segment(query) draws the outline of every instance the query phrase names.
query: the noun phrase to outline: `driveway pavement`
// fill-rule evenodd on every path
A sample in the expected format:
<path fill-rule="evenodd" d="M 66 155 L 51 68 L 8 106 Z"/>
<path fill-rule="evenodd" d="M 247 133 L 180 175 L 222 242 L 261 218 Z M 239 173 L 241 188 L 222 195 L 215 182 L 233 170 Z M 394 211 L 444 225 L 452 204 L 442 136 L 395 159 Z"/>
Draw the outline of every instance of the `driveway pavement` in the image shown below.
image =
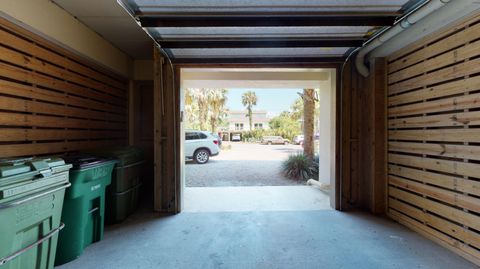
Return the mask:
<path fill-rule="evenodd" d="M 203 165 L 199 165 L 188 161 L 185 168 L 187 187 L 214 187 L 237 186 L 274 186 L 301 185 L 305 183 L 286 178 L 282 173 L 281 168 L 282 162 L 291 154 L 302 151 L 302 147 L 298 145 L 270 145 L 248 144 L 237 142 L 232 142 L 230 150 L 222 150 L 218 156 L 212 157 L 208 163 Z"/>

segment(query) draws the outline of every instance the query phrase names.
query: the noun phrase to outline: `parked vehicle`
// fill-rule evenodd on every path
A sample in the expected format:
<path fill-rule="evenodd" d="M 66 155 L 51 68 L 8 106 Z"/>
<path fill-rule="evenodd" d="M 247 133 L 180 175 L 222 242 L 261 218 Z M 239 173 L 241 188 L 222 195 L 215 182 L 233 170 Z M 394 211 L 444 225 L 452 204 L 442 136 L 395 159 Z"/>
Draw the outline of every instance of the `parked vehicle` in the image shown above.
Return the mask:
<path fill-rule="evenodd" d="M 297 145 L 303 145 L 304 139 L 304 135 L 298 135 L 293 138 L 293 143 Z M 319 140 L 319 134 L 315 134 L 314 136 L 314 140 Z"/>
<path fill-rule="evenodd" d="M 291 142 L 287 139 L 282 138 L 284 137 L 278 136 L 264 136 L 263 138 L 262 136 L 261 144 L 265 144 L 269 145 L 276 144 L 281 144 L 286 145 L 290 143 Z"/>
<path fill-rule="evenodd" d="M 296 135 L 295 137 L 294 135 L 293 142 L 294 144 L 299 145 L 303 144 L 304 139 L 304 135 Z"/>
<path fill-rule="evenodd" d="M 239 134 L 233 134 L 231 140 L 232 141 L 241 141 L 241 135 Z"/>
<path fill-rule="evenodd" d="M 208 131 L 189 130 L 185 132 L 185 156 L 187 160 L 192 160 L 199 164 L 204 164 L 208 162 L 210 157 L 218 155 L 220 151 L 219 144 L 219 140 Z"/>

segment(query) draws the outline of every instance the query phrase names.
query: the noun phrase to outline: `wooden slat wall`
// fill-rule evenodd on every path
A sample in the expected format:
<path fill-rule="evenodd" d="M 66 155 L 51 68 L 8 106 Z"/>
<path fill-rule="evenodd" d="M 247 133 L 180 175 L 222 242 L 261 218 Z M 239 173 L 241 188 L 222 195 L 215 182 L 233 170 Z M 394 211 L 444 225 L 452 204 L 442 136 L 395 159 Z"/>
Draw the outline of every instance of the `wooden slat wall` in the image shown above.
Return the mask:
<path fill-rule="evenodd" d="M 476 16 L 448 29 L 422 40 L 390 56 L 388 63 L 388 215 L 399 222 L 449 248 L 480 266 L 480 18 Z"/>
<path fill-rule="evenodd" d="M 0 157 L 12 157 L 63 153 L 87 148 L 126 144 L 127 128 L 127 94 L 128 84 L 127 80 L 102 69 L 54 44 L 1 18 L 0 23 Z"/>

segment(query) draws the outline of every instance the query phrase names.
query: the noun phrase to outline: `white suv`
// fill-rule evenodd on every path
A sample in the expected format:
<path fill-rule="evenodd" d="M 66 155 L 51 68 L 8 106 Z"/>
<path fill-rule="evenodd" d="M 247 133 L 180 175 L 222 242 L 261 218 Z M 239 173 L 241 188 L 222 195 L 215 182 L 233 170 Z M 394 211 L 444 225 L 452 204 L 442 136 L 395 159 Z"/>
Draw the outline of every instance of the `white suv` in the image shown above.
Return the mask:
<path fill-rule="evenodd" d="M 219 154 L 219 142 L 218 138 L 214 137 L 211 133 L 206 131 L 189 130 L 185 132 L 185 157 L 190 160 L 193 159 L 196 163 L 200 164 L 204 164 L 208 162 L 210 156 L 215 156 Z"/>

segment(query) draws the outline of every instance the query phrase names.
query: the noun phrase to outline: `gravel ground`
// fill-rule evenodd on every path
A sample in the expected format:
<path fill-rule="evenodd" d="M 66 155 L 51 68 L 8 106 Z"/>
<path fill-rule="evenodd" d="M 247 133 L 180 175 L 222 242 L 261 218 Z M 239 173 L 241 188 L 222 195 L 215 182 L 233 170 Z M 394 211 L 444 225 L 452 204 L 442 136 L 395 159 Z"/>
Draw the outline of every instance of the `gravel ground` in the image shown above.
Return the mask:
<path fill-rule="evenodd" d="M 302 150 L 302 147 L 297 145 L 271 145 L 249 144 L 237 142 L 232 142 L 230 150 L 222 150 L 219 155 L 211 158 L 207 164 L 199 165 L 192 162 L 187 162 L 185 169 L 187 187 L 213 187 L 236 186 L 274 186 L 301 185 L 305 183 L 286 178 L 282 173 L 281 168 L 282 163 L 289 155 Z"/>

